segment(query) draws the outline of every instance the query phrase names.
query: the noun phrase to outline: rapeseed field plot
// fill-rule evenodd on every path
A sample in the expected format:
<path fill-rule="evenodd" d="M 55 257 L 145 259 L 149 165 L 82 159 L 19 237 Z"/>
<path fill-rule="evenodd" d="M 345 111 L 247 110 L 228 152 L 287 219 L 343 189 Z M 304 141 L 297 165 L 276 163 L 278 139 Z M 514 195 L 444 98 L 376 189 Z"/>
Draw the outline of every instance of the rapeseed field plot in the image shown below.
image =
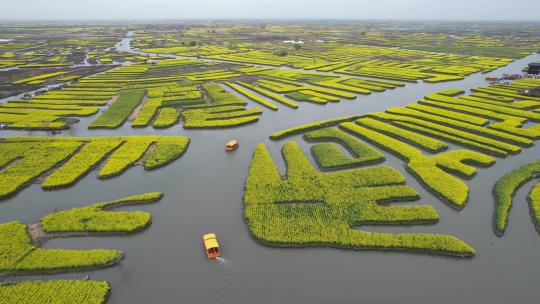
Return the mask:
<path fill-rule="evenodd" d="M 193 60 L 170 59 L 161 61 L 156 64 L 142 64 L 119 67 L 97 75 L 79 79 L 78 82 L 57 91 L 50 91 L 28 100 L 14 100 L 0 106 L 0 121 L 13 129 L 65 129 L 75 122 L 67 118 L 87 116 L 97 113 L 101 106 L 107 107 L 88 128 L 117 128 L 130 121 L 132 127 L 144 127 L 151 125 L 157 128 L 166 128 L 182 122 L 186 128 L 198 128 L 231 127 L 257 121 L 259 110 L 253 109 L 238 113 L 236 107 L 229 117 L 223 114 L 218 116 L 214 114 L 229 112 L 228 108 L 216 109 L 221 106 L 243 106 L 248 103 L 228 92 L 219 82 L 224 82 L 230 89 L 243 95 L 248 99 L 274 110 L 279 108 L 269 100 L 272 100 L 296 109 L 298 105 L 294 100 L 324 104 L 328 102 L 337 102 L 343 99 L 355 99 L 358 94 L 368 94 L 398 87 L 402 83 L 343 77 L 303 71 L 262 69 L 250 67 L 235 68 L 234 70 L 212 69 L 214 65 Z M 176 74 L 172 76 L 164 76 L 161 69 L 191 69 L 202 65 L 203 71 Z M 248 82 L 240 81 L 229 81 L 250 75 Z"/>
<path fill-rule="evenodd" d="M 126 91 L 121 93 L 116 101 L 108 108 L 93 122 L 89 126 L 89 128 L 116 128 L 122 125 L 128 118 L 135 109 L 142 101 L 145 95 L 145 90 L 134 90 L 132 91 Z"/>
<path fill-rule="evenodd" d="M 152 192 L 119 199 L 113 201 L 100 203 L 89 206 L 51 213 L 43 217 L 40 222 L 44 232 L 49 233 L 63 233 L 76 232 L 99 233 L 131 233 L 145 229 L 151 224 L 151 216 L 148 212 L 134 211 L 110 211 L 113 209 L 125 206 L 144 204 L 155 202 L 163 197 L 163 193 L 157 192 Z"/>
<path fill-rule="evenodd" d="M 296 134 L 307 132 L 304 136 L 308 141 L 315 133 L 323 141 L 337 141 L 330 136 L 323 136 L 327 131 L 324 127 L 337 126 L 342 130 L 396 156 L 405 161 L 405 168 L 428 190 L 452 207 L 459 209 L 463 208 L 468 199 L 469 187 L 462 179 L 472 179 L 477 171 L 471 166 L 489 167 L 495 163 L 495 158 L 488 156 L 507 157 L 533 145 L 534 141 L 539 138 L 539 126 L 540 118 L 535 111 L 540 108 L 537 98 L 521 94 L 522 90 L 540 85 L 540 80 L 524 79 L 515 82 L 511 85 L 499 85 L 471 90 L 476 93 L 465 95 L 461 90 L 449 90 L 428 94 L 417 103 L 398 108 L 390 108 L 383 112 L 368 113 L 359 117 L 346 117 L 295 127 L 271 134 L 270 139 L 277 140 Z M 322 169 L 327 169 L 352 163 L 353 159 L 346 157 L 334 145 L 312 146 L 314 158 Z M 514 191 L 522 184 L 518 181 L 513 187 L 498 186 L 496 192 L 499 200 L 496 218 L 498 234 L 504 231 L 508 211 Z M 462 146 L 467 149 L 456 149 L 446 152 L 448 146 L 445 141 Z M 527 180 L 531 175 L 525 174 L 522 180 Z M 501 181 L 502 186 L 510 184 Z M 480 89 L 483 95 L 477 95 Z"/>
<path fill-rule="evenodd" d="M 117 234 L 134 233 L 147 228 L 151 223 L 151 216 L 148 212 L 134 211 L 110 211 L 119 207 L 151 203 L 160 200 L 164 194 L 160 192 L 150 192 L 88 206 L 55 212 L 46 215 L 41 219 L 40 223 L 28 226 L 16 221 L 0 224 L 0 273 L 7 274 L 42 274 L 95 269 L 116 264 L 123 256 L 122 251 L 97 249 L 89 250 L 47 249 L 41 248 L 38 244 L 52 238 L 75 236 L 85 236 L 97 234 Z M 82 280 L 62 280 L 60 281 L 36 281 L 10 282 L 0 284 L 0 293 L 3 303 L 58 303 L 65 301 L 72 303 L 104 303 L 110 291 L 110 285 L 106 282 Z"/>
<path fill-rule="evenodd" d="M 251 49 L 244 51 L 228 51 L 221 54 L 199 54 L 199 56 L 211 59 L 234 62 L 278 67 L 283 66 L 328 72 L 411 82 L 422 80 L 426 82 L 437 82 L 459 80 L 470 74 L 480 72 L 488 72 L 505 65 L 513 59 L 501 57 L 471 56 L 381 47 L 360 45 L 350 45 L 330 44 L 323 46 L 309 46 L 286 56 L 281 56 L 263 45 L 250 44 Z M 359 88 L 359 93 L 366 93 Z"/>
<path fill-rule="evenodd" d="M 0 256 L 0 272 L 13 274 L 58 272 L 103 267 L 118 262 L 122 257 L 122 252 L 115 250 L 103 250 L 99 249 L 89 250 L 45 249 L 43 249 L 33 244 L 28 234 L 26 224 L 16 221 L 0 224 L 0 246 L 2 254 Z"/>
<path fill-rule="evenodd" d="M 105 303 L 109 294 L 111 288 L 109 282 L 90 280 L 51 280 L 49 281 L 31 281 L 9 282 L 0 283 L 0 297 L 5 304 L 31 304 L 38 303 L 47 304 L 62 303 L 85 304 L 100 304 Z"/>
<path fill-rule="evenodd" d="M 419 196 L 411 187 L 404 185 L 405 178 L 395 169 L 381 166 L 333 173 L 322 174 L 313 168 L 296 143 L 290 142 L 283 146 L 282 152 L 287 169 L 285 177 L 281 177 L 266 148 L 263 144 L 258 145 L 255 150 L 246 182 L 244 198 L 244 217 L 249 230 L 258 241 L 271 246 L 287 247 L 310 246 L 325 246 L 354 249 L 397 250 L 410 250 L 423 253 L 448 255 L 462 257 L 474 255 L 475 250 L 462 241 L 452 236 L 438 234 L 406 233 L 375 233 L 353 228 L 362 225 L 395 225 L 432 224 L 438 222 L 439 216 L 432 206 L 383 206 L 379 203 L 416 200 Z"/>
<path fill-rule="evenodd" d="M 103 162 L 98 178 L 104 178 L 119 175 L 137 162 L 141 160 L 145 169 L 150 170 L 163 166 L 179 158 L 186 150 L 189 143 L 189 138 L 178 136 L 139 136 L 86 138 L 68 137 L 30 137 L 10 137 L 0 142 L 0 148 L 2 156 L 0 160 L 2 167 L 0 171 L 0 197 L 3 198 L 15 194 L 36 179 L 46 173 L 48 176 L 42 181 L 42 188 L 47 189 L 65 187 L 73 184 Z"/>
<path fill-rule="evenodd" d="M 493 193 L 496 203 L 496 207 L 494 217 L 494 225 L 495 233 L 499 236 L 503 235 L 507 226 L 508 222 L 510 208 L 512 207 L 514 194 L 527 182 L 540 176 L 540 161 L 536 161 L 524 165 L 508 173 L 498 180 L 493 189 Z M 540 209 L 539 184 L 536 184 L 530 192 L 528 197 L 530 204 L 531 216 L 536 228 L 540 233 Z"/>

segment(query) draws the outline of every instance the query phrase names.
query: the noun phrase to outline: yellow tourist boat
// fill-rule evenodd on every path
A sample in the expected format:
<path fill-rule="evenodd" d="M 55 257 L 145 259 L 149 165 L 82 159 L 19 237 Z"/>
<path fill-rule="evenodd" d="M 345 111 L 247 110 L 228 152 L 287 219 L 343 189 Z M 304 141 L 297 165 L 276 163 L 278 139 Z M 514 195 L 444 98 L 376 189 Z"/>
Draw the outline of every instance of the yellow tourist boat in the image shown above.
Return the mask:
<path fill-rule="evenodd" d="M 239 141 L 235 140 L 232 140 L 230 141 L 226 144 L 225 149 L 227 151 L 232 151 L 239 147 Z"/>
<path fill-rule="evenodd" d="M 220 256 L 221 254 L 219 249 L 219 245 L 215 233 L 208 233 L 203 236 L 203 241 L 208 259 L 213 259 Z"/>

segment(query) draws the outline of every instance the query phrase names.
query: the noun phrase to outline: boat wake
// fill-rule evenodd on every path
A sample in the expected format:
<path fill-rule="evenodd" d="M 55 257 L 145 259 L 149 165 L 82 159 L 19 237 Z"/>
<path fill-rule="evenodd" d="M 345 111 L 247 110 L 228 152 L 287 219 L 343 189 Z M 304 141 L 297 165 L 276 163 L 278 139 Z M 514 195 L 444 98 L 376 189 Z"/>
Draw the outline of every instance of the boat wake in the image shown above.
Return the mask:
<path fill-rule="evenodd" d="M 219 262 L 221 264 L 227 267 L 228 268 L 232 268 L 233 266 L 232 262 L 221 257 L 216 257 L 215 260 Z"/>

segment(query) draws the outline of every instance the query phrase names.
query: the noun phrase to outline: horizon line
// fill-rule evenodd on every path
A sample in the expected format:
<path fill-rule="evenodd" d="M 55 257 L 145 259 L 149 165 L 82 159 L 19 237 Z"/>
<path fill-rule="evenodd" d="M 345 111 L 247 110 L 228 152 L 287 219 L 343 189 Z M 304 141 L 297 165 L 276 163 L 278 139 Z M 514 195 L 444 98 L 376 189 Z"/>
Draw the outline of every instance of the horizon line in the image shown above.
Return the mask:
<path fill-rule="evenodd" d="M 540 20 L 504 19 L 405 19 L 383 18 L 336 18 L 314 17 L 303 17 L 299 18 L 279 17 L 256 18 L 244 17 L 240 18 L 228 17 L 215 18 L 211 17 L 203 17 L 199 18 L 116 18 L 94 19 L 90 18 L 72 19 L 55 18 L 49 19 L 27 18 L 0 19 L 0 23 L 9 22 L 161 22 L 159 21 L 170 22 L 199 21 L 344 21 L 371 22 L 375 21 L 380 22 L 386 21 L 397 22 L 475 22 L 508 22 L 531 23 L 540 23 Z"/>

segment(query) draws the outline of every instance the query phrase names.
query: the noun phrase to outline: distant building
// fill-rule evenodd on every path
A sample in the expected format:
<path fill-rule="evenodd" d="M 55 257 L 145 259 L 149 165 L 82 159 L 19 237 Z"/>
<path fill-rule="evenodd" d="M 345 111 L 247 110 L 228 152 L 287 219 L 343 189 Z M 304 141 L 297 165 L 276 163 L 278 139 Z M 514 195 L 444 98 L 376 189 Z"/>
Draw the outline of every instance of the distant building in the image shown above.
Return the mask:
<path fill-rule="evenodd" d="M 157 64 L 161 61 L 160 60 L 150 59 L 148 59 L 144 62 L 147 64 Z"/>
<path fill-rule="evenodd" d="M 299 41 L 293 40 L 284 40 L 283 43 L 288 44 L 304 44 L 304 42 L 300 40 Z"/>
<path fill-rule="evenodd" d="M 535 62 L 537 63 L 530 63 L 528 69 L 528 74 L 532 74 L 536 75 L 540 74 L 540 62 Z"/>

